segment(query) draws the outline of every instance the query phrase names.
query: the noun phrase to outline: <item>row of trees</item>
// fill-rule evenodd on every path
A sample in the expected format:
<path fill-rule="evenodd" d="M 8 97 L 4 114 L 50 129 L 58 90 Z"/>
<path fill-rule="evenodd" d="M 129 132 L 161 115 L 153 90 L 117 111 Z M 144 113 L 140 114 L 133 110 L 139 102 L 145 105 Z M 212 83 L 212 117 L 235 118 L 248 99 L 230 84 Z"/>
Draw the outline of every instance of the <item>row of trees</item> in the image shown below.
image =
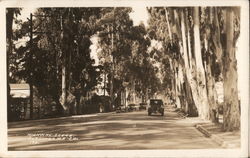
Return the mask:
<path fill-rule="evenodd" d="M 218 107 L 215 94 L 215 83 L 222 80 L 224 87 L 224 103 L 223 110 L 224 118 L 223 122 L 225 130 L 240 129 L 240 115 L 237 82 L 237 68 L 235 54 L 236 43 L 240 32 L 240 10 L 236 7 L 151 7 L 147 8 L 149 16 L 148 28 L 142 23 L 135 27 L 129 15 L 133 8 L 125 7 L 108 8 L 39 8 L 29 21 L 15 21 L 18 28 L 11 31 L 14 13 L 20 14 L 20 8 L 7 9 L 7 39 L 8 53 L 10 65 L 9 69 L 12 74 L 10 78 L 10 82 L 19 82 L 24 80 L 38 88 L 39 95 L 45 98 L 52 97 L 57 104 L 62 106 L 65 113 L 70 113 L 69 109 L 73 106 L 71 114 L 81 114 L 80 96 L 86 96 L 88 91 L 95 89 L 96 85 L 107 78 L 109 84 L 104 86 L 111 98 L 110 110 L 115 99 L 114 94 L 118 94 L 127 86 L 132 94 L 142 97 L 144 101 L 157 92 L 170 95 L 177 106 L 182 109 L 191 116 L 199 116 L 204 119 L 209 119 L 218 123 Z M 91 37 L 98 36 L 98 55 L 101 64 L 96 66 L 90 56 Z M 18 47 L 12 43 L 31 36 L 24 46 Z M 162 47 L 153 47 L 153 42 L 158 43 Z M 72 104 L 72 96 L 76 99 L 76 104 Z M 100 74 L 105 75 L 103 79 Z M 128 85 L 124 86 L 125 81 Z"/>
<path fill-rule="evenodd" d="M 35 13 L 31 15 L 28 21 L 21 21 L 16 19 L 14 15 L 7 15 L 7 21 L 15 22 L 16 28 L 7 30 L 12 36 L 10 40 L 13 45 L 8 52 L 9 69 L 11 73 L 9 81 L 13 83 L 24 81 L 36 87 L 40 98 L 47 100 L 49 98 L 58 105 L 61 105 L 61 110 L 67 114 L 82 114 L 82 109 L 81 96 L 86 97 L 88 92 L 93 91 L 99 83 L 104 81 L 100 74 L 107 74 L 108 84 L 106 88 L 111 98 L 110 110 L 114 101 L 114 94 L 119 94 L 124 88 L 123 83 L 128 82 L 134 91 L 139 93 L 146 92 L 148 88 L 152 87 L 151 94 L 157 91 L 157 86 L 153 80 L 159 80 L 155 74 L 155 69 L 150 62 L 149 56 L 146 55 L 147 48 L 150 44 L 150 40 L 144 36 L 147 34 L 145 25 L 133 26 L 133 22 L 128 15 L 133 10 L 130 8 L 38 8 Z M 90 56 L 91 37 L 98 36 L 98 46 L 101 50 L 98 55 L 99 56 L 101 65 L 95 65 L 95 61 Z M 21 13 L 19 8 L 9 8 L 7 11 L 15 10 Z M 16 44 L 20 41 L 25 41 L 25 44 L 20 46 Z M 13 28 L 9 24 L 6 28 Z M 150 77 L 145 78 L 145 74 Z"/>
<path fill-rule="evenodd" d="M 52 98 L 58 105 L 62 105 L 64 113 L 69 113 L 70 107 L 69 107 L 72 102 L 72 95 L 76 100 L 77 104 L 72 105 L 73 109 L 71 112 L 72 114 L 81 113 L 81 110 L 79 102 L 81 93 L 85 96 L 88 91 L 93 90 L 97 83 L 100 82 L 100 67 L 94 65 L 94 60 L 90 58 L 90 48 L 91 43 L 90 38 L 96 31 L 96 19 L 100 17 L 101 8 L 39 8 L 30 18 L 28 21 L 17 21 L 18 28 L 13 31 L 13 41 L 19 41 L 23 39 L 27 41 L 24 46 L 14 47 L 12 51 L 14 53 L 9 53 L 9 57 L 10 65 L 9 69 L 12 74 L 10 78 L 10 82 L 19 82 L 23 80 L 37 87 L 39 93 L 38 95 L 43 98 Z M 30 37 L 29 41 L 26 37 Z"/>
<path fill-rule="evenodd" d="M 99 59 L 102 65 L 105 65 L 105 73 L 109 75 L 110 84 L 107 88 L 112 97 L 112 93 L 120 93 L 125 87 L 122 83 L 126 82 L 129 84 L 125 86 L 129 87 L 129 91 L 134 95 L 144 94 L 142 97 L 144 102 L 148 95 L 150 95 L 151 95 L 158 91 L 160 87 L 160 81 L 156 74 L 157 72 L 156 68 L 151 61 L 152 57 L 148 51 L 148 47 L 149 47 L 151 43 L 150 38 L 147 37 L 147 30 L 142 22 L 139 26 L 134 26 L 133 22 L 130 18 L 129 14 L 132 12 L 132 8 L 109 8 L 104 16 L 100 19 L 100 23 L 103 28 L 102 31 L 98 31 L 98 46 L 100 50 L 98 54 Z M 149 94 L 148 93 L 149 88 L 150 90 Z"/>
<path fill-rule="evenodd" d="M 173 83 L 171 89 L 172 89 L 177 106 L 182 108 L 191 116 L 199 116 L 204 119 L 210 119 L 214 122 L 218 122 L 218 104 L 216 101 L 215 81 L 223 80 L 224 90 L 223 121 L 224 130 L 232 130 L 239 129 L 240 125 L 240 108 L 238 96 L 237 79 L 237 65 L 235 53 L 237 40 L 240 32 L 240 9 L 236 7 L 186 7 L 173 8 L 160 7 L 158 8 L 147 8 L 150 16 L 149 25 L 149 30 L 151 37 L 162 43 L 163 47 L 161 53 L 164 53 L 169 62 L 161 61 L 163 65 L 170 65 L 171 69 L 171 74 L 169 80 Z M 165 79 L 170 75 L 165 70 Z"/>

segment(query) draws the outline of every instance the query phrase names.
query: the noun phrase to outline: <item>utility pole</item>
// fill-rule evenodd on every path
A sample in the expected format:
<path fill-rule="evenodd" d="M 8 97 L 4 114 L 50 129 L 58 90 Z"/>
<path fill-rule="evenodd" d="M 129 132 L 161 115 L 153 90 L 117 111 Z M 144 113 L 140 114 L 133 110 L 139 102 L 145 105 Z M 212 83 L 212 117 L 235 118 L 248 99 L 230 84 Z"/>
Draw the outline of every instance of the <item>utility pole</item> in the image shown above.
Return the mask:
<path fill-rule="evenodd" d="M 103 87 L 104 91 L 104 95 L 105 97 L 106 85 L 106 74 L 104 70 L 104 89 Z"/>
<path fill-rule="evenodd" d="M 33 24 L 32 20 L 33 16 L 31 12 L 30 15 L 30 56 L 29 54 L 30 66 L 29 64 L 31 72 L 30 75 L 30 82 L 29 80 L 30 84 L 29 82 L 30 86 L 30 119 L 33 119 L 33 80 L 34 82 L 33 77 L 34 74 L 33 69 L 33 64 L 32 66 L 33 62 Z"/>
<path fill-rule="evenodd" d="M 67 115 L 69 111 L 68 107 L 66 106 L 67 94 L 67 85 L 66 78 L 67 74 L 66 69 L 66 55 L 65 51 L 61 48 L 60 50 L 62 55 L 62 91 L 61 102 L 60 102 L 62 105 L 64 109 L 65 114 Z M 61 15 L 60 19 L 61 35 L 61 39 L 63 42 L 64 35 L 63 22 L 63 18 Z"/>
<path fill-rule="evenodd" d="M 111 73 L 111 83 L 110 87 L 111 85 L 110 89 L 111 103 L 111 110 L 112 112 L 114 101 L 114 96 L 113 92 L 114 86 L 114 56 L 113 52 L 114 48 L 114 34 L 113 36 L 114 32 L 114 27 L 113 25 L 115 24 L 112 24 L 112 28 L 111 39 L 111 51 L 112 57 L 111 70 L 112 68 Z"/>
<path fill-rule="evenodd" d="M 30 73 L 30 78 L 29 82 L 30 90 L 30 119 L 33 119 L 34 105 L 33 100 L 34 96 L 33 91 L 34 77 L 33 60 L 34 51 L 33 46 L 33 34 L 40 34 L 49 33 L 47 32 L 39 32 L 32 30 L 34 29 L 33 26 L 33 17 L 48 17 L 50 16 L 38 15 L 33 15 L 31 12 L 30 14 L 30 18 L 27 18 L 30 23 L 30 42 L 29 40 L 30 48 L 29 61 L 30 63 L 29 68 L 31 72 Z"/>
<path fill-rule="evenodd" d="M 111 80 L 110 89 L 111 105 L 110 109 L 113 110 L 114 98 L 114 78 L 115 68 L 114 70 L 115 64 L 114 49 L 114 41 L 115 25 L 114 27 L 115 23 L 115 14 L 116 6 L 114 9 L 113 17 L 113 21 L 111 33 L 111 61 L 112 59 L 111 64 Z"/>

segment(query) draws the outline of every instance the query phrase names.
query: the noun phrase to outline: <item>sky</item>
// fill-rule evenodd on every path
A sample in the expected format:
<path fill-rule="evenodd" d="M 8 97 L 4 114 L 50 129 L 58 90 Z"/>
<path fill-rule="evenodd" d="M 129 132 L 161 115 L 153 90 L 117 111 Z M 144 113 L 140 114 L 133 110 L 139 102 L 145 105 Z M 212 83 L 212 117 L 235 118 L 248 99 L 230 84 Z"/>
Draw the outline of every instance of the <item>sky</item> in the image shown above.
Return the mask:
<path fill-rule="evenodd" d="M 21 14 L 21 15 L 17 17 L 24 21 L 26 21 L 28 17 L 29 18 L 30 17 L 30 13 L 35 13 L 33 12 L 37 9 L 35 8 L 30 7 L 26 7 L 22 9 Z"/>
<path fill-rule="evenodd" d="M 147 21 L 148 17 L 147 11 L 145 7 L 138 6 L 134 6 L 132 7 L 133 11 L 130 15 L 130 16 L 134 23 L 134 25 L 138 25 L 141 21 L 146 25 L 147 25 Z M 24 8 L 23 9 L 21 12 L 23 14 L 18 17 L 24 21 L 27 20 L 28 17 L 29 19 L 30 13 L 34 12 L 36 8 L 29 7 L 27 8 L 28 7 Z"/>
<path fill-rule="evenodd" d="M 130 13 L 130 16 L 133 21 L 134 25 L 139 25 L 141 21 L 143 22 L 145 26 L 147 26 L 148 14 L 146 8 L 147 7 L 134 6 L 136 7 L 132 7 L 133 11 L 134 12 Z"/>

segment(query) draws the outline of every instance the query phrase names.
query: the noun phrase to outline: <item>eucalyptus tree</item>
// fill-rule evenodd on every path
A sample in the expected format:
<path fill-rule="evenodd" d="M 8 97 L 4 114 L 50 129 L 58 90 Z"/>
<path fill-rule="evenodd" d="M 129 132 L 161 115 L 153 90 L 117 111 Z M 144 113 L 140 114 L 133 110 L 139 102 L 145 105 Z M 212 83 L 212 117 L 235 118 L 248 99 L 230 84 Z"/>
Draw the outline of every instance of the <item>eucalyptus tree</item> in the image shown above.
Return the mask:
<path fill-rule="evenodd" d="M 173 86 L 172 90 L 174 90 L 173 92 L 176 105 L 180 108 L 181 107 L 185 109 L 191 115 L 196 115 L 194 111 L 195 108 L 191 105 L 197 105 L 192 102 L 194 101 L 191 96 L 192 92 L 187 79 L 187 75 L 188 67 L 185 67 L 187 62 L 183 56 L 185 53 L 185 47 L 183 52 L 182 38 L 183 36 L 182 31 L 184 34 L 186 33 L 181 30 L 181 26 L 183 26 L 181 19 L 181 15 L 178 15 L 178 12 L 182 10 L 175 8 L 166 8 L 160 7 L 162 8 L 149 8 L 148 10 L 150 14 L 150 18 L 149 23 L 151 31 L 152 36 L 159 41 L 163 42 L 164 49 L 164 53 L 163 57 L 165 57 L 163 64 L 167 64 L 164 69 L 169 72 L 165 72 L 165 76 L 172 74 L 168 84 L 172 84 Z M 188 107 L 191 109 L 193 110 L 189 110 Z M 189 104 L 189 106 L 186 105 Z"/>
<path fill-rule="evenodd" d="M 33 76 L 34 85 L 38 88 L 40 95 L 45 97 L 50 96 L 59 104 L 59 100 L 67 114 L 71 108 L 73 114 L 77 113 L 81 113 L 81 108 L 74 107 L 70 107 L 71 102 L 67 96 L 69 94 L 77 95 L 75 90 L 78 89 L 78 96 L 79 92 L 84 94 L 88 91 L 93 89 L 99 80 L 99 75 L 97 71 L 98 67 L 94 66 L 94 62 L 90 57 L 90 48 L 91 43 L 90 38 L 96 31 L 97 26 L 96 22 L 100 12 L 100 8 L 39 8 L 34 15 L 34 20 L 32 21 L 33 29 L 35 33 L 32 45 L 28 42 L 24 47 L 21 47 L 16 50 L 21 60 L 22 68 L 17 74 L 15 74 L 28 81 L 31 80 L 30 73 L 32 71 L 34 75 Z M 33 58 L 32 67 L 31 66 L 31 60 L 27 57 L 32 53 Z M 31 46 L 32 48 L 32 52 L 28 51 Z M 25 21 L 22 25 L 26 25 Z M 80 111 L 76 111 L 77 108 Z"/>
<path fill-rule="evenodd" d="M 126 7 L 122 7 L 120 8 L 102 8 L 102 15 L 98 23 L 100 27 L 98 34 L 99 39 L 98 42 L 98 46 L 101 50 L 99 54 L 99 57 L 105 65 L 109 67 L 109 70 L 107 70 L 109 83 L 109 93 L 111 97 L 111 103 L 114 99 L 114 93 L 118 93 L 121 89 L 122 85 L 114 82 L 117 81 L 121 84 L 127 78 L 126 73 L 126 65 L 129 61 L 129 57 L 131 54 L 131 45 L 130 32 L 133 24 L 131 18 L 130 20 L 129 14 L 133 9 Z M 118 84 L 120 86 L 113 86 Z"/>
<path fill-rule="evenodd" d="M 153 54 L 157 54 L 156 53 L 149 50 L 150 44 L 151 46 L 151 41 L 147 34 L 147 30 L 143 23 L 140 23 L 138 26 L 134 26 L 131 30 L 132 48 L 132 52 L 130 63 L 129 71 L 132 72 L 133 79 L 136 83 L 136 87 L 135 91 L 140 94 L 142 94 L 142 101 L 146 101 L 150 94 L 152 96 L 154 93 L 158 91 L 161 84 L 158 77 L 156 75 L 156 69 L 153 65 L 152 61 L 153 57 Z M 150 89 L 150 93 L 148 93 L 149 91 Z"/>
<path fill-rule="evenodd" d="M 225 32 L 226 30 L 226 37 L 225 54 L 223 58 L 223 69 L 224 91 L 224 96 L 223 117 L 223 126 L 224 130 L 228 131 L 237 130 L 240 128 L 240 108 L 238 92 L 238 75 L 237 70 L 236 49 L 236 43 L 240 33 L 240 8 L 238 7 L 230 7 L 223 10 L 227 13 L 223 15 L 226 15 L 224 23 L 224 27 L 226 27 Z"/>
<path fill-rule="evenodd" d="M 218 45 L 216 41 L 220 40 L 220 33 L 219 35 L 217 31 L 213 31 L 218 29 L 216 24 L 218 20 L 217 8 L 215 7 L 201 7 L 200 10 L 200 24 L 201 42 L 202 50 L 201 48 L 202 54 L 203 64 L 204 66 L 206 79 L 208 100 L 209 106 L 209 118 L 214 122 L 218 122 L 218 105 L 215 84 L 218 79 L 218 77 L 220 74 L 221 69 L 220 71 L 222 65 L 219 65 L 217 61 L 219 60 L 219 59 L 216 54 L 216 50 L 217 50 L 214 44 Z M 218 37 L 215 40 L 214 37 Z"/>
<path fill-rule="evenodd" d="M 171 67 L 174 75 L 175 81 L 170 83 L 175 83 L 175 95 L 177 106 L 182 107 L 188 114 L 194 116 L 198 113 L 200 117 L 205 119 L 209 119 L 209 113 L 208 109 L 209 107 L 207 94 L 206 81 L 205 70 L 203 66 L 203 60 L 201 50 L 202 47 L 200 41 L 200 29 L 199 8 L 193 8 L 189 7 L 185 8 L 177 8 L 172 7 L 168 8 L 154 8 L 150 9 L 152 22 L 150 24 L 152 25 L 151 29 L 156 31 L 156 37 L 164 43 L 165 49 L 169 57 L 169 67 Z"/>
<path fill-rule="evenodd" d="M 197 106 L 198 113 L 201 118 L 207 119 L 211 119 L 216 122 L 218 119 L 218 108 L 216 104 L 215 83 L 218 80 L 219 76 L 223 76 L 224 88 L 224 113 L 223 122 L 225 130 L 229 130 L 238 129 L 240 124 L 239 118 L 239 107 L 237 83 L 237 64 L 235 56 L 236 44 L 240 31 L 239 22 L 240 21 L 239 8 L 235 7 L 230 7 L 226 8 L 220 7 L 197 7 L 175 8 L 169 8 L 149 8 L 150 18 L 149 24 L 151 29 L 150 36 L 164 43 L 165 49 L 170 56 L 169 65 L 168 67 L 174 67 L 172 70 L 174 74 L 175 78 L 180 78 L 175 68 L 179 68 L 177 71 L 183 70 L 184 74 L 184 83 L 190 84 L 188 86 L 184 85 L 186 92 L 191 92 L 191 96 L 186 95 L 185 97 L 189 103 L 189 109 L 193 102 L 196 108 Z M 175 79 L 175 85 L 176 93 L 180 92 L 185 93 L 180 88 L 180 84 L 181 82 Z M 170 51 L 174 46 L 177 51 Z M 178 95 L 176 95 L 176 99 L 178 99 Z"/>
<path fill-rule="evenodd" d="M 167 15 L 166 17 L 164 14 L 164 8 L 157 8 L 153 7 L 151 8 L 147 8 L 150 16 L 148 23 L 149 24 L 148 33 L 150 38 L 157 41 L 163 42 L 163 46 L 164 50 L 162 57 L 163 67 L 167 72 L 162 73 L 164 74 L 165 85 L 172 84 L 171 88 L 173 97 L 176 102 L 179 102 L 178 92 L 178 88 L 179 82 L 177 77 L 176 76 L 176 67 L 175 60 L 176 62 L 178 48 L 175 44 L 175 37 L 173 37 L 172 29 L 171 31 L 170 28 L 170 20 Z M 165 79 L 172 73 L 169 84 L 168 82 L 167 84 Z M 166 70 L 166 66 L 171 68 Z M 180 105 L 177 106 L 180 107 Z"/>
<path fill-rule="evenodd" d="M 7 8 L 6 11 L 6 47 L 7 53 L 6 51 L 7 61 L 7 72 L 6 70 L 7 78 L 7 103 L 8 101 L 7 107 L 9 113 L 10 107 L 10 85 L 9 87 L 10 79 L 10 62 L 9 62 L 11 57 L 13 57 L 13 48 L 13 22 L 17 22 L 16 18 L 19 14 L 20 15 L 21 8 Z M 11 119 L 11 117 L 9 114 L 8 117 L 9 118 Z"/>
<path fill-rule="evenodd" d="M 197 84 L 198 92 L 198 93 L 200 101 L 199 100 L 200 105 L 198 109 L 200 114 L 202 118 L 207 119 L 209 119 L 209 107 L 207 94 L 206 87 L 206 83 L 205 72 L 203 64 L 202 56 L 201 52 L 201 48 L 200 29 L 200 16 L 199 7 L 194 7 L 193 10 L 193 21 L 194 43 L 194 52 L 195 56 L 196 72 L 196 77 L 198 85 Z"/>
<path fill-rule="evenodd" d="M 158 77 L 156 75 L 156 69 L 153 65 L 151 61 L 150 52 L 148 52 L 148 48 L 150 45 L 150 39 L 147 34 L 147 30 L 142 22 L 137 26 L 133 26 L 132 20 L 130 19 L 129 14 L 132 10 L 131 8 L 106 8 L 106 12 L 100 22 L 103 26 L 103 30 L 99 32 L 99 46 L 101 49 L 99 56 L 100 60 L 109 68 L 108 73 L 110 82 L 112 79 L 112 71 L 116 82 L 120 81 L 120 85 L 121 86 L 114 87 L 114 92 L 118 92 L 121 88 L 123 82 L 128 82 L 128 90 L 134 100 L 138 96 L 140 96 L 144 102 L 148 96 L 148 91 L 151 96 L 160 89 L 161 84 Z M 113 72 L 112 68 L 113 64 L 115 67 Z M 114 85 L 119 85 L 119 84 L 114 83 Z"/>
<path fill-rule="evenodd" d="M 216 81 L 218 81 L 221 75 L 223 79 L 224 90 L 223 121 L 223 126 L 224 130 L 235 130 L 239 129 L 240 125 L 240 109 L 238 93 L 237 73 L 236 48 L 236 43 L 240 33 L 240 9 L 237 7 L 206 7 L 200 9 L 201 15 L 201 24 L 200 28 L 201 32 L 201 39 L 203 59 L 205 69 L 207 86 L 208 99 L 210 107 L 210 117 L 213 122 L 218 122 L 218 107 L 217 105 L 214 86 Z"/>

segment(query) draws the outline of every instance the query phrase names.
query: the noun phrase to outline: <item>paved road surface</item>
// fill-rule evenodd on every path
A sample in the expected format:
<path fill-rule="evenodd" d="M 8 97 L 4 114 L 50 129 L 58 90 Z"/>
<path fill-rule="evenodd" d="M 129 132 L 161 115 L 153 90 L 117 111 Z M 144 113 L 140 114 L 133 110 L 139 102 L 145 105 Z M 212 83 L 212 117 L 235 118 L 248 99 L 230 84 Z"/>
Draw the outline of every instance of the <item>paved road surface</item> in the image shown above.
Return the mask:
<path fill-rule="evenodd" d="M 110 150 L 117 149 L 127 149 L 131 150 L 148 149 L 205 149 L 220 148 L 217 144 L 210 139 L 205 137 L 198 131 L 194 128 L 192 124 L 178 117 L 176 113 L 168 111 L 165 111 L 165 116 L 148 116 L 146 111 L 135 112 L 114 114 L 109 113 L 77 116 L 51 119 L 17 122 L 9 123 L 8 134 L 8 144 L 9 150 L 95 150 L 95 149 L 99 150 L 106 149 Z"/>

